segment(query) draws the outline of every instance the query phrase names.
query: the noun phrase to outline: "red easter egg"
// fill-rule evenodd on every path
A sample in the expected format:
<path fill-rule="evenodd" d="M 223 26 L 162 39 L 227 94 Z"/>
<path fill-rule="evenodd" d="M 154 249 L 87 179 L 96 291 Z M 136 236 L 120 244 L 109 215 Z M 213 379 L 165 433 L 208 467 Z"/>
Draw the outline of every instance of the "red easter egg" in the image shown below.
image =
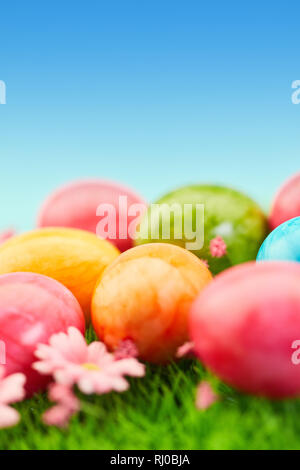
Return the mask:
<path fill-rule="evenodd" d="M 34 352 L 38 343 L 47 343 L 51 335 L 61 331 L 66 332 L 69 326 L 75 326 L 83 333 L 85 329 L 84 315 L 78 302 L 71 292 L 61 284 L 53 279 L 42 275 L 27 272 L 6 274 L 0 276 L 0 328 L 1 360 L 4 364 L 6 375 L 20 371 L 26 375 L 26 388 L 28 395 L 30 395 L 46 386 L 49 380 L 32 369 L 32 363 L 36 360 Z"/>
<path fill-rule="evenodd" d="M 280 189 L 275 198 L 271 209 L 271 213 L 269 219 L 270 226 L 272 230 L 286 221 L 296 217 L 300 216 L 300 172 L 286 182 Z"/>
<path fill-rule="evenodd" d="M 217 276 L 213 282 L 199 295 L 192 305 L 190 319 L 190 334 L 194 343 L 196 353 L 202 362 L 221 379 L 230 385 L 246 392 L 274 398 L 294 397 L 300 394 L 300 366 L 296 365 L 297 350 L 293 349 L 300 338 L 300 264 L 285 262 L 262 262 L 260 263 L 248 263 L 234 267 Z"/>
<path fill-rule="evenodd" d="M 121 251 L 125 251 L 133 246 L 132 238 L 140 216 L 146 211 L 147 206 L 144 200 L 132 190 L 124 186 L 117 183 L 99 180 L 87 180 L 85 181 L 76 181 L 66 185 L 58 189 L 46 200 L 41 209 L 39 214 L 37 223 L 38 227 L 65 227 L 76 228 L 92 232 L 112 242 Z"/>

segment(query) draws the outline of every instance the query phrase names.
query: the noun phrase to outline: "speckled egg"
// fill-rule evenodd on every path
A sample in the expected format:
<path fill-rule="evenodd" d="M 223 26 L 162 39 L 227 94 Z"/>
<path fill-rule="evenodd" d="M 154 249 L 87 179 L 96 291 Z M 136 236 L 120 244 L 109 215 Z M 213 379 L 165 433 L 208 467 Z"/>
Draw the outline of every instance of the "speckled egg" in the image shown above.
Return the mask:
<path fill-rule="evenodd" d="M 95 289 L 92 301 L 92 322 L 98 337 L 106 343 L 111 350 L 118 348 L 122 341 L 129 339 L 135 343 L 140 357 L 145 360 L 158 363 L 163 363 L 175 357 L 175 353 L 178 347 L 188 339 L 187 320 L 190 305 L 195 298 L 212 279 L 212 275 L 203 262 L 185 249 L 169 244 L 148 244 L 128 250 L 124 253 L 105 270 Z"/>
<path fill-rule="evenodd" d="M 211 185 L 193 185 L 178 189 L 159 199 L 154 207 L 150 206 L 149 210 L 139 226 L 135 243 L 139 245 L 154 242 L 164 242 L 176 244 L 190 250 L 200 258 L 207 262 L 211 270 L 215 274 L 233 265 L 255 259 L 259 248 L 268 232 L 267 219 L 260 207 L 251 199 L 245 195 L 231 188 Z M 194 248 L 191 244 L 197 241 L 201 242 L 201 236 L 204 241 Z M 174 207 L 170 215 L 167 207 Z M 193 239 L 192 233 L 194 229 L 196 234 Z"/>
<path fill-rule="evenodd" d="M 85 325 L 84 315 L 77 300 L 67 288 L 53 279 L 36 273 L 13 273 L 0 276 L 0 339 L 3 350 L 5 373 L 8 375 L 19 371 L 26 375 L 26 390 L 29 395 L 43 388 L 48 383 L 48 379 L 34 371 L 31 366 L 35 359 L 34 352 L 38 343 L 47 343 L 51 335 L 62 331 L 66 332 L 69 326 L 74 326 L 84 333 Z"/>
<path fill-rule="evenodd" d="M 62 228 L 44 228 L 13 237 L 0 246 L 0 274 L 23 271 L 39 273 L 55 279 L 71 290 L 79 302 L 86 316 L 87 322 L 89 319 L 92 293 L 97 280 L 107 265 L 113 261 L 119 254 L 117 248 L 107 241 L 100 239 L 94 234 L 81 230 Z"/>
<path fill-rule="evenodd" d="M 263 243 L 260 249 L 257 257 L 257 261 L 266 261 L 283 260 L 300 262 L 300 216 L 287 221 L 276 228 L 271 232 Z"/>

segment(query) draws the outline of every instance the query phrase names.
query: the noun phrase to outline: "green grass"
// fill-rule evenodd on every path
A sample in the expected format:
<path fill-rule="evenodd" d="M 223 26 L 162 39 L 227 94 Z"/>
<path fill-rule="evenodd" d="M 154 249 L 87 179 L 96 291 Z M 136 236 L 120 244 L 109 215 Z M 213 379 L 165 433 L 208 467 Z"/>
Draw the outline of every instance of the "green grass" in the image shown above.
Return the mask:
<path fill-rule="evenodd" d="M 215 385 L 223 399 L 204 412 L 196 410 L 194 404 L 195 388 L 200 379 L 209 376 L 197 361 L 184 361 L 164 367 L 147 366 L 147 374 L 144 379 L 130 379 L 131 387 L 127 392 L 120 394 L 114 393 L 96 397 L 83 397 L 85 402 L 84 411 L 72 418 L 69 428 L 65 430 L 44 426 L 40 419 L 42 412 L 50 406 L 44 394 L 39 395 L 16 406 L 22 414 L 22 420 L 17 427 L 0 431 L 0 449 L 108 449 L 112 450 L 139 449 L 167 450 L 192 449 L 300 449 L 300 419 L 300 400 L 273 402 L 264 399 L 240 395 L 215 380 Z"/>

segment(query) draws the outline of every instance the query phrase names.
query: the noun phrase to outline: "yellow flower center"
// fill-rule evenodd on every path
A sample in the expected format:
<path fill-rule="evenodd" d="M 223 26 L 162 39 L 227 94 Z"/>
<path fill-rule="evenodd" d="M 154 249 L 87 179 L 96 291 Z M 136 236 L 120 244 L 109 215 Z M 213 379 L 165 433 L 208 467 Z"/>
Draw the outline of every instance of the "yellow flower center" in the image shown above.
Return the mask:
<path fill-rule="evenodd" d="M 88 370 L 100 370 L 100 367 L 97 365 L 93 363 L 86 363 L 82 364 L 82 367 Z"/>

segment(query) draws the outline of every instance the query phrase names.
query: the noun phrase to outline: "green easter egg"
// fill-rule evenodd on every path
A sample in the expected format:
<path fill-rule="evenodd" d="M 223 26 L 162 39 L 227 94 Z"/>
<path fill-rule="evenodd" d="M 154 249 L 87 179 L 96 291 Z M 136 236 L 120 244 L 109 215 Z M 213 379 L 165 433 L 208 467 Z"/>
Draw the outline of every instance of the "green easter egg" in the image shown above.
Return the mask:
<path fill-rule="evenodd" d="M 172 243 L 188 249 L 206 262 L 214 275 L 234 265 L 256 259 L 257 253 L 268 232 L 267 219 L 260 207 L 249 197 L 231 188 L 213 185 L 192 185 L 181 188 L 169 193 L 150 206 L 148 211 L 137 230 L 135 244 L 139 245 L 147 243 L 160 242 Z M 212 256 L 210 249 L 210 242 L 217 237 L 222 237 L 226 244 L 226 253 L 220 257 Z"/>

